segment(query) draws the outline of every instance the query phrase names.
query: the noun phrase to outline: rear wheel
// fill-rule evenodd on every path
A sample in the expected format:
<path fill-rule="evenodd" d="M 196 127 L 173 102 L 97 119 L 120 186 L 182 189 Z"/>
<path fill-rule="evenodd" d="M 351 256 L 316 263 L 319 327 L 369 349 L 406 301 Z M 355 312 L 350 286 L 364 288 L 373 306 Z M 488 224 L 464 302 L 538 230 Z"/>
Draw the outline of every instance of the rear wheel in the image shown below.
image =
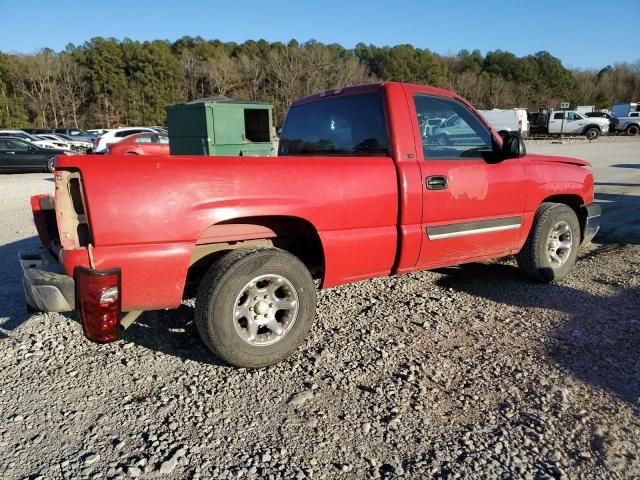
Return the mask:
<path fill-rule="evenodd" d="M 588 140 L 594 140 L 598 138 L 600 134 L 600 130 L 598 128 L 594 127 L 589 127 L 584 133 L 584 134 Z"/>
<path fill-rule="evenodd" d="M 629 136 L 635 136 L 639 134 L 640 132 L 640 126 L 636 125 L 631 125 L 627 127 L 626 132 Z"/>
<path fill-rule="evenodd" d="M 315 286 L 307 268 L 298 258 L 282 250 L 261 248 L 257 249 L 240 249 L 229 252 L 215 262 L 203 279 L 197 293 L 195 318 L 199 333 L 205 344 L 221 359 L 234 366 L 251 368 L 267 366 L 279 362 L 291 354 L 308 334 L 314 318 L 316 302 Z"/>
<path fill-rule="evenodd" d="M 567 205 L 555 203 L 543 203 L 536 212 L 531 230 L 524 246 L 517 256 L 517 262 L 522 272 L 528 277 L 536 281 L 549 282 L 559 280 L 566 276 L 575 263 L 580 244 L 581 234 L 579 222 L 575 212 Z"/>

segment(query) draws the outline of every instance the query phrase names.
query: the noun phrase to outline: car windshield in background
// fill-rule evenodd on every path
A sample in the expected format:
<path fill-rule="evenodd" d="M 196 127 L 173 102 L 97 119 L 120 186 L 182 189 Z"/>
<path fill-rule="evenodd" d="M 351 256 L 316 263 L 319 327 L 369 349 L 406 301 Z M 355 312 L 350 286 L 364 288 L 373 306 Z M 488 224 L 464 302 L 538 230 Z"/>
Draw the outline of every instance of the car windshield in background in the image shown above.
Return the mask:
<path fill-rule="evenodd" d="M 490 131 L 483 125 L 477 117 L 460 102 L 450 99 L 424 95 L 416 95 L 414 99 L 417 117 L 422 137 L 423 149 L 426 158 L 444 158 L 481 157 L 492 152 L 493 145 Z M 431 119 L 438 119 L 435 126 L 431 126 Z"/>
<path fill-rule="evenodd" d="M 388 144 L 384 114 L 380 94 L 361 94 L 334 98 L 297 106 L 291 109 L 287 116 L 279 148 L 279 156 L 304 155 L 376 155 L 388 153 Z"/>

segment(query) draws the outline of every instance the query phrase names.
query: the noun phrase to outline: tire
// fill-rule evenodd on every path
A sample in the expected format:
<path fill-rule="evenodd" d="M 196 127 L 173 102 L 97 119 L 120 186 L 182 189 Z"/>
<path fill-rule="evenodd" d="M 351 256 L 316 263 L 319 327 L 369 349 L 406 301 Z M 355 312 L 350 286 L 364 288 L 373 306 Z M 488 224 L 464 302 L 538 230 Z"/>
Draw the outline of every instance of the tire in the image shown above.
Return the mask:
<path fill-rule="evenodd" d="M 449 139 L 446 135 L 437 135 L 434 139 L 434 143 L 438 146 L 449 146 L 451 143 Z"/>
<path fill-rule="evenodd" d="M 635 136 L 639 134 L 640 132 L 640 126 L 636 125 L 629 125 L 626 129 L 625 131 L 627 135 L 631 136 Z"/>
<path fill-rule="evenodd" d="M 288 357 L 306 337 L 312 325 L 316 306 L 316 289 L 309 271 L 298 258 L 285 251 L 273 248 L 236 249 L 219 258 L 205 275 L 198 289 L 195 313 L 196 326 L 203 341 L 211 351 L 228 364 L 238 367 L 255 368 L 271 365 Z M 276 301 L 285 305 L 282 310 L 277 308 Z"/>
<path fill-rule="evenodd" d="M 581 241 L 581 232 L 579 222 L 575 212 L 567 205 L 555 203 L 543 203 L 536 212 L 531 230 L 524 246 L 517 256 L 517 262 L 520 269 L 525 276 L 533 280 L 541 282 L 551 282 L 559 280 L 565 277 L 574 265 L 576 260 Z M 552 243 L 554 238 L 560 231 L 564 231 L 564 227 L 568 228 L 568 234 L 558 235 L 557 243 Z M 557 261 L 550 256 L 551 249 L 562 262 Z M 566 249 L 566 241 L 569 240 L 570 246 Z"/>
<path fill-rule="evenodd" d="M 46 172 L 50 173 L 54 173 L 55 169 L 55 157 L 52 157 L 47 160 L 46 168 Z"/>
<path fill-rule="evenodd" d="M 594 127 L 589 127 L 591 128 L 587 128 L 584 132 L 585 137 L 589 140 L 594 140 L 598 138 L 600 134 L 600 130 L 598 128 Z"/>

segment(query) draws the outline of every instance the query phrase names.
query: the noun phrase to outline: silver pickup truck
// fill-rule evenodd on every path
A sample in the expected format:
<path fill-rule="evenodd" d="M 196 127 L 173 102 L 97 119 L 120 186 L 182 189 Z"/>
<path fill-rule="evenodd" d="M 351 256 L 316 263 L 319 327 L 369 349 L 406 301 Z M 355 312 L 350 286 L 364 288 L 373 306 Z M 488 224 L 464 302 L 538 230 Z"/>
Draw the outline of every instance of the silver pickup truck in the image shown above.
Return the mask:
<path fill-rule="evenodd" d="M 617 104 L 612 107 L 612 113 L 617 120 L 616 129 L 619 132 L 623 132 L 631 136 L 635 136 L 640 134 L 640 104 L 636 103 L 624 103 L 622 104 Z"/>
<path fill-rule="evenodd" d="M 629 116 L 625 117 L 618 117 L 618 123 L 616 127 L 618 131 L 623 132 L 631 136 L 637 136 L 640 132 L 640 112 L 630 112 Z"/>

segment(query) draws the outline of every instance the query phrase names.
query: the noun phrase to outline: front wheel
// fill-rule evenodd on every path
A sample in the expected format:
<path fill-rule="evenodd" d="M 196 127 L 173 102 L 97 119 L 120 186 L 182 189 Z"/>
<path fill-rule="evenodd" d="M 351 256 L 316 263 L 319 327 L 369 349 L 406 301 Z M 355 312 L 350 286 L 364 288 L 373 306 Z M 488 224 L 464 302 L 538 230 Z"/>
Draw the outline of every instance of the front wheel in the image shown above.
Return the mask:
<path fill-rule="evenodd" d="M 46 169 L 46 171 L 50 173 L 54 173 L 55 169 L 55 157 L 52 157 L 47 160 Z"/>
<path fill-rule="evenodd" d="M 567 205 L 549 202 L 541 205 L 536 212 L 531 230 L 524 246 L 517 256 L 518 266 L 525 275 L 531 279 L 543 282 L 550 282 L 559 280 L 566 276 L 575 263 L 581 241 L 581 234 L 579 222 L 575 212 Z"/>
<path fill-rule="evenodd" d="M 316 290 L 309 271 L 298 258 L 285 251 L 273 248 L 233 250 L 218 259 L 206 274 L 197 292 L 195 318 L 198 331 L 205 344 L 221 359 L 234 366 L 252 368 L 268 366 L 278 362 L 290 355 L 304 339 L 310 330 L 315 313 L 316 301 Z"/>
<path fill-rule="evenodd" d="M 600 132 L 598 128 L 592 127 L 587 129 L 584 133 L 585 137 L 589 140 L 594 140 L 598 138 L 600 134 Z"/>
<path fill-rule="evenodd" d="M 443 146 L 448 146 L 451 144 L 450 140 L 447 135 L 443 134 L 441 134 L 435 136 L 433 142 L 438 146 L 445 147 Z"/>

